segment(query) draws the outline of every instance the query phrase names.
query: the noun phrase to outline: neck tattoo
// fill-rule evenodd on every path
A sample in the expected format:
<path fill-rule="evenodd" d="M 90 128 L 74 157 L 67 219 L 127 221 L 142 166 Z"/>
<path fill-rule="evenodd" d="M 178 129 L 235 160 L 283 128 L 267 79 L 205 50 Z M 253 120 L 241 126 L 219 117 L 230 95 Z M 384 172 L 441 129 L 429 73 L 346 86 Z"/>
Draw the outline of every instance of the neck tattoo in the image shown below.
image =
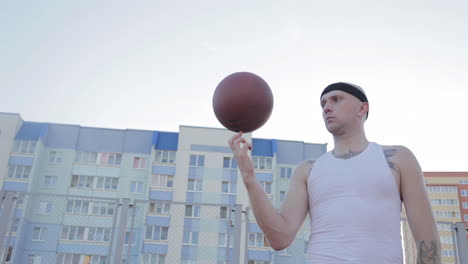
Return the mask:
<path fill-rule="evenodd" d="M 349 159 L 358 155 L 362 153 L 365 150 L 355 151 L 349 150 L 349 152 L 347 153 L 337 155 L 333 149 L 332 151 L 332 155 L 337 158 L 342 159 Z"/>

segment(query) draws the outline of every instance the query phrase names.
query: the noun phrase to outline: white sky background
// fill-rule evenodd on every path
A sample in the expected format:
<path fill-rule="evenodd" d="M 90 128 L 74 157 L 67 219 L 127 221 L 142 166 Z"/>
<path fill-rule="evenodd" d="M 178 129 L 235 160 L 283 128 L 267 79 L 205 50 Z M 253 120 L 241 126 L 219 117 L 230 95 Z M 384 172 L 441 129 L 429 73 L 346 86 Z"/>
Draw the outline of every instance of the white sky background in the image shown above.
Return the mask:
<path fill-rule="evenodd" d="M 385 144 L 405 145 L 415 153 L 425 171 L 468 171 L 467 109 L 468 95 L 468 1 L 280 1 L 187 1 L 3 1 L 0 5 L 0 112 L 18 113 L 27 121 L 75 124 L 98 127 L 177 131 L 180 125 L 222 127 L 213 114 L 211 100 L 215 87 L 225 76 L 238 71 L 248 71 L 258 74 L 269 83 L 275 98 L 273 113 L 267 124 L 254 133 L 253 137 L 283 139 L 329 144 L 329 149 L 333 148 L 332 138 L 324 126 L 318 97 L 326 85 L 339 81 L 353 82 L 365 88 L 370 102 L 370 115 L 366 125 L 369 140 Z"/>

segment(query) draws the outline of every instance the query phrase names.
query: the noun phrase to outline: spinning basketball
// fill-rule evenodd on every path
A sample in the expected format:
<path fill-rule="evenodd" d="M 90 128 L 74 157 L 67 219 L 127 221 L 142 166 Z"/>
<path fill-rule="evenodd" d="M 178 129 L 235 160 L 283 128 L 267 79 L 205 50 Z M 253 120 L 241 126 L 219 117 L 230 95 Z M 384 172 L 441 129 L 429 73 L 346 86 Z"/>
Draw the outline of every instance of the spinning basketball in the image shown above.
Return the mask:
<path fill-rule="evenodd" d="M 250 72 L 237 72 L 225 77 L 218 85 L 215 90 L 213 97 L 213 109 L 216 116 L 219 121 L 223 126 L 232 131 L 237 132 L 241 131 L 246 132 L 251 132 L 259 128 L 266 123 L 270 116 L 273 108 L 273 95 L 271 90 L 267 83 L 260 77 Z"/>

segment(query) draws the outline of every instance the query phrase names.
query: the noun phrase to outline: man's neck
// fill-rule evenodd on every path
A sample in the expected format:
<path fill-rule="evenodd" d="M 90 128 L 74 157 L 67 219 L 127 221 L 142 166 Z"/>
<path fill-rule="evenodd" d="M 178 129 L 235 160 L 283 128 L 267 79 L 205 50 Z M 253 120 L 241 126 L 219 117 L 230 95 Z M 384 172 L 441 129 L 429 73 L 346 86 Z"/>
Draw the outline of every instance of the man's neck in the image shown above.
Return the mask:
<path fill-rule="evenodd" d="M 345 159 L 353 157 L 361 153 L 365 150 L 369 143 L 363 131 L 362 133 L 351 135 L 350 134 L 346 135 L 334 136 L 334 148 L 332 154 L 336 157 Z"/>

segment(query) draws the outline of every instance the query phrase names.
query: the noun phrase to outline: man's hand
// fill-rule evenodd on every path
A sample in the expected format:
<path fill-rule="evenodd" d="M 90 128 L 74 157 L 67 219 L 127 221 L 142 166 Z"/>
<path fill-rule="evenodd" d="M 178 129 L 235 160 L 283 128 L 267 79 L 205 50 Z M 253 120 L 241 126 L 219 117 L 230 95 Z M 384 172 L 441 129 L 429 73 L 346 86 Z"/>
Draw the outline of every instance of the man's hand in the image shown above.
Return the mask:
<path fill-rule="evenodd" d="M 249 184 L 253 180 L 255 180 L 254 165 L 249 153 L 252 149 L 252 144 L 247 141 L 243 136 L 242 138 L 243 132 L 239 132 L 239 133 L 233 136 L 228 142 L 236 160 L 245 184 Z"/>

